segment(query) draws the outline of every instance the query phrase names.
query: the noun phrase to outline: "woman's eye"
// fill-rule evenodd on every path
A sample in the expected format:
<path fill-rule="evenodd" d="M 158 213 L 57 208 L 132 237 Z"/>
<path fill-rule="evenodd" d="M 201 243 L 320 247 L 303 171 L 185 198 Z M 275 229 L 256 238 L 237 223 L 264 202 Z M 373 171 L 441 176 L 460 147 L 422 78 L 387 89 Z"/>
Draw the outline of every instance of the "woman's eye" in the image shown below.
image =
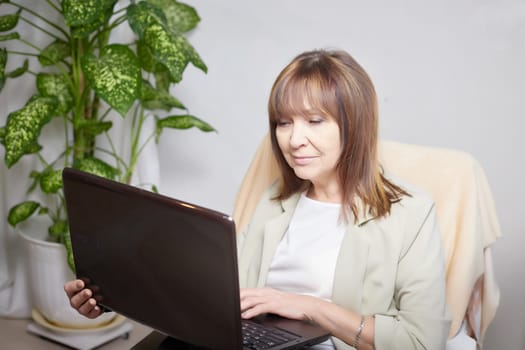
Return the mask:
<path fill-rule="evenodd" d="M 278 121 L 277 119 L 277 126 L 286 126 L 291 124 L 292 123 L 288 120 L 283 119 L 279 119 Z"/>
<path fill-rule="evenodd" d="M 308 123 L 313 124 L 319 124 L 323 122 L 323 119 L 312 119 L 308 121 L 310 122 Z"/>

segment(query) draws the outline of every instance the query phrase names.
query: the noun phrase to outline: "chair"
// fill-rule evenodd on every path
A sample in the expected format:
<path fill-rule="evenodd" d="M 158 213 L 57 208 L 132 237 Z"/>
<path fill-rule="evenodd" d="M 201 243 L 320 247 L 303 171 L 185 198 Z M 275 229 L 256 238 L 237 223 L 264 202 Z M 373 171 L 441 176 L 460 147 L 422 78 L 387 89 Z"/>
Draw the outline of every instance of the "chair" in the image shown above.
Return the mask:
<path fill-rule="evenodd" d="M 452 321 L 447 349 L 466 349 L 465 343 L 458 345 L 457 334 L 468 334 L 473 348 L 481 349 L 484 336 L 488 326 L 494 317 L 499 301 L 499 290 L 495 280 L 491 255 L 491 246 L 501 234 L 491 193 L 484 173 L 478 162 L 470 154 L 452 150 L 420 146 L 387 141 L 381 141 L 379 147 L 379 157 L 381 165 L 389 172 L 423 189 L 432 195 L 436 203 L 438 221 L 442 235 L 446 256 L 446 277 L 447 299 L 451 311 Z M 233 216 L 239 233 L 248 224 L 260 197 L 267 187 L 279 177 L 279 170 L 271 149 L 270 136 L 266 135 L 259 147 L 246 173 L 236 198 Z"/>

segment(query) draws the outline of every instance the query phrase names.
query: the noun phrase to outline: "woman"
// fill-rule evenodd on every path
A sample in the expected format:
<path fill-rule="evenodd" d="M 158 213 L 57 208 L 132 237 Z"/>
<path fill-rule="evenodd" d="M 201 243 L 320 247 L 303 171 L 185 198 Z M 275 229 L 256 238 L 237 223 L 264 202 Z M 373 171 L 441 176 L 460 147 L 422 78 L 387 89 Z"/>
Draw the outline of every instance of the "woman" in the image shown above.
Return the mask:
<path fill-rule="evenodd" d="M 428 196 L 398 181 L 394 182 L 383 173 L 377 159 L 378 118 L 376 97 L 373 85 L 367 74 L 347 52 L 317 50 L 300 54 L 281 72 L 273 86 L 269 101 L 269 115 L 272 146 L 280 167 L 282 180 L 276 183 L 264 194 L 247 229 L 239 237 L 239 271 L 242 318 L 250 318 L 263 313 L 274 313 L 285 317 L 316 322 L 332 333 L 333 338 L 316 348 L 359 349 L 444 349 L 448 333 L 449 321 L 445 298 L 445 274 L 441 238 L 436 226 L 434 203 Z M 80 313 L 89 317 L 97 317 L 101 311 L 81 281 L 71 281 L 64 286 L 72 304 Z"/>

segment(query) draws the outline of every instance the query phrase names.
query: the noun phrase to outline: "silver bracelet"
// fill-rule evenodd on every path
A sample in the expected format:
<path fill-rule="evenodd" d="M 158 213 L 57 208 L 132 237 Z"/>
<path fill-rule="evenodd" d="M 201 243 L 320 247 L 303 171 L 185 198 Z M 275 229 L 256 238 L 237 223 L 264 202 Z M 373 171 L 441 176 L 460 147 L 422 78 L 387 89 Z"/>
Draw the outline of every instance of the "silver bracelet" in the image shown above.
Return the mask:
<path fill-rule="evenodd" d="M 365 325 L 365 321 L 366 321 L 364 314 L 362 317 L 361 315 L 361 321 L 358 329 L 354 340 L 353 347 L 357 350 L 358 350 L 359 342 Z"/>

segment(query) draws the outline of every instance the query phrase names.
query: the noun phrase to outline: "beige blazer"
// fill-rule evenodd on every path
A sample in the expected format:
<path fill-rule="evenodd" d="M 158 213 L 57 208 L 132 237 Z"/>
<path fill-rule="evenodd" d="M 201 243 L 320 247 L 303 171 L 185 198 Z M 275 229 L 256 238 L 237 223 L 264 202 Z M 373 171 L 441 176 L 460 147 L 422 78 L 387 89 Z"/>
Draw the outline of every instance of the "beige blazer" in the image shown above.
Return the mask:
<path fill-rule="evenodd" d="M 379 159 L 385 170 L 401 178 L 431 194 L 436 204 L 436 210 L 445 252 L 447 299 L 452 318 L 449 338 L 455 336 L 465 320 L 469 333 L 474 335 L 480 348 L 485 333 L 495 314 L 499 304 L 500 295 L 494 272 L 491 254 L 491 247 L 501 235 L 495 205 L 487 179 L 481 166 L 470 154 L 449 149 L 422 146 L 382 140 L 379 144 Z M 236 198 L 233 215 L 238 231 L 242 232 L 251 220 L 253 212 L 262 195 L 273 182 L 279 178 L 279 170 L 271 148 L 270 136 L 266 134 L 252 160 L 243 180 Z"/>
<path fill-rule="evenodd" d="M 393 205 L 390 216 L 383 218 L 372 218 L 361 205 L 357 223 L 350 223 L 342 243 L 336 266 L 333 288 L 332 302 L 363 315 L 375 315 L 375 346 L 376 350 L 389 349 L 430 349 L 435 350 L 444 349 L 450 325 L 450 319 L 445 300 L 445 280 L 444 257 L 440 233 L 437 229 L 434 203 L 427 195 L 403 185 L 412 195 Z M 241 287 L 264 287 L 270 265 L 278 245 L 288 226 L 300 195 L 296 195 L 284 201 L 271 201 L 276 189 L 275 183 L 263 196 L 256 209 L 251 222 L 238 238 L 239 256 L 239 277 Z M 337 350 L 354 348 L 333 337 Z"/>

